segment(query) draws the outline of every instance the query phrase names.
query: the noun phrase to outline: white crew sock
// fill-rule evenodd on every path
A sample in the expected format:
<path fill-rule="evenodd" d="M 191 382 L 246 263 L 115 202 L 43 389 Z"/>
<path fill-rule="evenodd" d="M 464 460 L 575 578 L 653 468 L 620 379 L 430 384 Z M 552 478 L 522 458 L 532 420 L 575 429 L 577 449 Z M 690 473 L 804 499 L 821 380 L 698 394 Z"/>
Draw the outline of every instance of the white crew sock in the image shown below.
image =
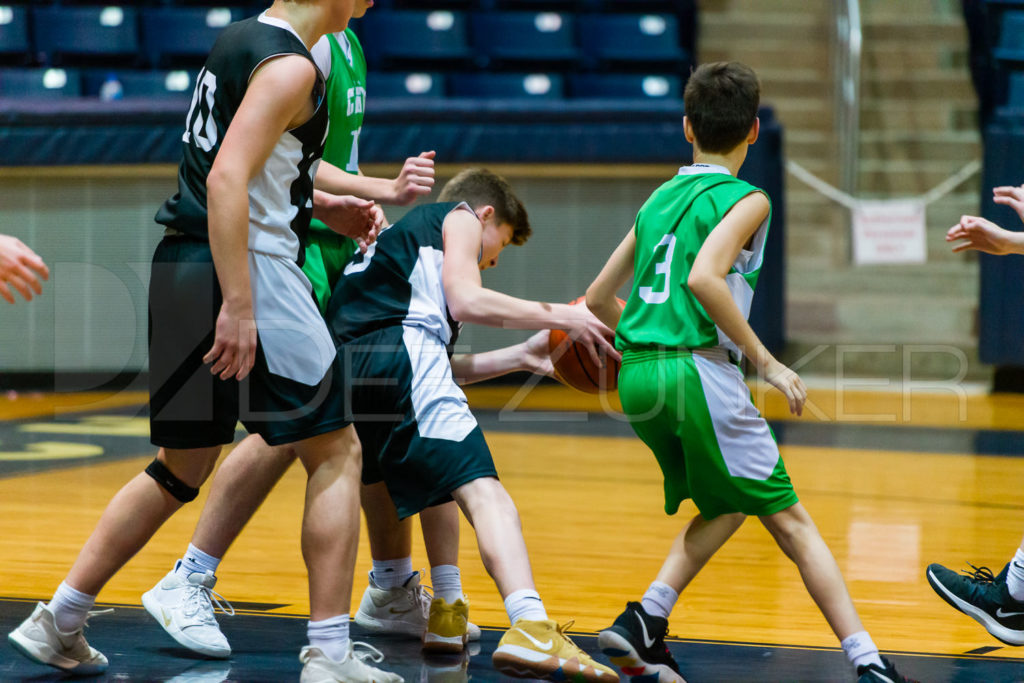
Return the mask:
<path fill-rule="evenodd" d="M 382 561 L 372 560 L 372 566 L 371 577 L 374 583 L 381 589 L 389 589 L 402 587 L 413 574 L 411 556 L 403 558 Z"/>
<path fill-rule="evenodd" d="M 1007 576 L 1007 587 L 1010 594 L 1013 599 L 1019 602 L 1024 602 L 1024 549 L 1023 551 L 1019 547 L 1009 565 Z"/>
<path fill-rule="evenodd" d="M 431 584 L 435 597 L 441 598 L 450 604 L 463 597 L 460 569 L 455 565 L 439 565 L 431 568 Z"/>
<path fill-rule="evenodd" d="M 175 567 L 175 573 L 185 579 L 192 573 L 204 574 L 208 571 L 215 574 L 221 560 L 204 552 L 190 543 L 186 552 Z"/>
<path fill-rule="evenodd" d="M 641 603 L 644 610 L 650 615 L 667 619 L 678 599 L 679 595 L 672 587 L 662 582 L 654 581 L 650 585 L 643 597 Z"/>
<path fill-rule="evenodd" d="M 514 592 L 504 599 L 504 604 L 511 624 L 515 624 L 519 619 L 536 620 L 547 620 L 547 614 L 539 595 L 535 590 L 523 589 Z"/>
<path fill-rule="evenodd" d="M 344 614 L 324 620 L 318 621 L 309 621 L 307 627 L 307 635 L 311 646 L 319 649 L 329 658 L 336 662 L 341 662 L 346 656 L 350 648 L 349 631 L 349 614 Z"/>
<path fill-rule="evenodd" d="M 72 633 L 81 629 L 84 625 L 89 611 L 95 604 L 96 596 L 83 593 L 69 586 L 66 582 L 62 582 L 59 586 L 47 607 L 54 614 L 56 628 L 63 633 Z"/>
<path fill-rule="evenodd" d="M 882 667 L 884 666 L 881 660 L 878 649 L 873 642 L 869 634 L 865 630 L 851 635 L 841 641 L 841 645 L 849 660 L 853 664 L 855 668 L 872 664 Z"/>

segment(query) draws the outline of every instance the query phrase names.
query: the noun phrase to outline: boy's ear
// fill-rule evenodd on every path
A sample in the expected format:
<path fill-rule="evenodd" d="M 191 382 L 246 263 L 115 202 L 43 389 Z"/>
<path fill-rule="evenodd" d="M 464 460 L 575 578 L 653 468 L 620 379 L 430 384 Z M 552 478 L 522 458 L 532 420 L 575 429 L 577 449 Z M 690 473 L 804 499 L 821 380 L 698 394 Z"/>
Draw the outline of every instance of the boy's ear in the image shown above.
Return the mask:
<path fill-rule="evenodd" d="M 490 205 L 486 205 L 477 212 L 477 216 L 483 224 L 493 217 L 495 213 L 494 207 Z"/>
<path fill-rule="evenodd" d="M 755 120 L 752 126 L 748 135 L 747 141 L 748 145 L 754 144 L 757 140 L 759 135 L 759 131 L 760 123 L 759 118 L 755 117 Z"/>
<path fill-rule="evenodd" d="M 692 125 L 689 119 L 684 115 L 683 121 L 684 127 L 684 134 L 686 141 L 692 145 L 695 141 L 695 137 Z"/>

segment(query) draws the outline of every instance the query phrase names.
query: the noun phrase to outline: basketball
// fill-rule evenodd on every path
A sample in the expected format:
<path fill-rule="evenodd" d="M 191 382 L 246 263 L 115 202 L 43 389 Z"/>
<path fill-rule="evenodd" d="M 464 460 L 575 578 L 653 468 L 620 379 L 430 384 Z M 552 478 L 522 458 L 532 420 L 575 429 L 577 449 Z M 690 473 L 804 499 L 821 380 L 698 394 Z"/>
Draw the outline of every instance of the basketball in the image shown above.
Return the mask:
<path fill-rule="evenodd" d="M 603 351 L 599 351 L 606 365 L 602 368 L 597 367 L 585 346 L 570 339 L 565 331 L 553 329 L 550 333 L 549 342 L 549 354 L 554 365 L 557 379 L 568 386 L 587 393 L 598 393 L 616 390 L 618 373 L 621 364 L 616 360 L 607 357 Z M 571 302 L 570 305 L 585 305 L 585 297 L 581 296 Z M 613 337 L 609 337 L 609 341 L 614 341 Z M 626 303 L 619 299 L 620 304 Z"/>

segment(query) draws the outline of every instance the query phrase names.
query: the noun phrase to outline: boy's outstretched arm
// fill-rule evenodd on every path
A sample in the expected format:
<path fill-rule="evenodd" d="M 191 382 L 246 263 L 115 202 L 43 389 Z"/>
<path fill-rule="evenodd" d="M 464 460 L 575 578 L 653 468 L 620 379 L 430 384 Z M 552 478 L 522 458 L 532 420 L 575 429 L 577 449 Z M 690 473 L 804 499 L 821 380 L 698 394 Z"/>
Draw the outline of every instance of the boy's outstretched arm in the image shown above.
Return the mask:
<path fill-rule="evenodd" d="M 754 193 L 740 200 L 711 232 L 698 253 L 686 284 L 715 323 L 740 349 L 755 366 L 762 377 L 785 395 L 792 413 L 800 416 L 807 395 L 806 388 L 798 375 L 774 358 L 763 345 L 735 303 L 725 279 L 744 245 L 748 242 L 768 215 L 770 207 L 767 197 L 760 193 Z"/>
<path fill-rule="evenodd" d="M 483 287 L 478 262 L 482 240 L 482 224 L 470 211 L 457 210 L 450 213 L 444 223 L 444 261 L 442 269 L 442 279 L 449 310 L 457 321 L 511 329 L 561 329 L 567 331 L 573 339 L 581 342 L 588 348 L 595 363 L 601 365 L 598 347 L 616 360 L 621 356 L 604 336 L 613 333 L 585 307 L 532 301 L 517 298 Z"/>
<path fill-rule="evenodd" d="M 554 376 L 554 368 L 548 352 L 549 330 L 541 330 L 522 343 L 486 352 L 470 354 L 457 354 L 451 357 L 452 372 L 457 384 L 466 385 L 518 371 L 523 371 L 541 375 Z"/>
<path fill-rule="evenodd" d="M 959 223 L 948 230 L 946 237 L 946 242 L 956 242 L 960 240 L 965 240 L 953 245 L 952 249 L 954 253 L 969 250 L 974 250 L 995 255 L 1003 255 L 1015 253 L 1024 254 L 1024 233 L 1006 230 L 995 224 L 981 217 L 964 215 Z"/>
<path fill-rule="evenodd" d="M 431 192 L 435 181 L 434 151 L 428 151 L 406 159 L 398 176 L 393 179 L 381 178 L 349 173 L 327 162 L 320 162 L 314 182 L 315 188 L 339 195 L 352 195 L 385 204 L 406 205 Z"/>
<path fill-rule="evenodd" d="M 612 254 L 596 278 L 586 291 L 586 304 L 598 318 L 612 329 L 616 328 L 623 310 L 615 295 L 634 273 L 635 250 L 636 242 L 634 225 Z"/>

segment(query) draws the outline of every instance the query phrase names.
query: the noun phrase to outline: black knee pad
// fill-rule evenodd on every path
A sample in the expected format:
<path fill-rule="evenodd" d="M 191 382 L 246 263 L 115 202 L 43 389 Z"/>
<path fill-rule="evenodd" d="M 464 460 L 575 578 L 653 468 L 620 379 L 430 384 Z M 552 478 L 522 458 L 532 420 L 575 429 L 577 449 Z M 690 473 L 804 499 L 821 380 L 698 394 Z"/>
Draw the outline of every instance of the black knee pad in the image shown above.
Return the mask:
<path fill-rule="evenodd" d="M 147 467 L 145 472 L 170 493 L 174 498 L 183 503 L 187 503 L 193 501 L 198 495 L 200 489 L 189 486 L 176 477 L 159 459 L 154 459 Z"/>

